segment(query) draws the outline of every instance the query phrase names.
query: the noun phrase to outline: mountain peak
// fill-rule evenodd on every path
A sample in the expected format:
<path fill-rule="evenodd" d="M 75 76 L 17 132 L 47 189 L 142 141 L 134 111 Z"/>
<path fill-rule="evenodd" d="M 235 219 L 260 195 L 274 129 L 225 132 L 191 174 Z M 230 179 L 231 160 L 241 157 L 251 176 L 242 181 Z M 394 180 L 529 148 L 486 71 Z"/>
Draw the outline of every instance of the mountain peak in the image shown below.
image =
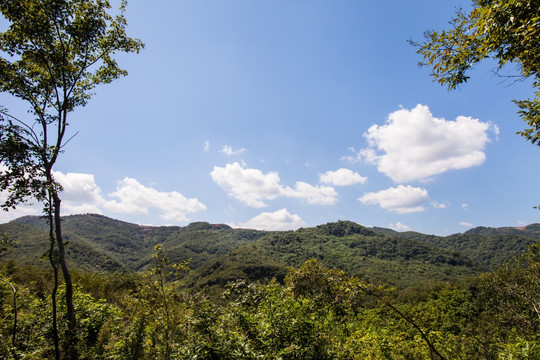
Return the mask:
<path fill-rule="evenodd" d="M 211 230 L 228 229 L 232 229 L 229 225 L 223 224 L 211 224 L 207 222 L 193 222 L 182 229 L 190 231 Z"/>
<path fill-rule="evenodd" d="M 359 235 L 370 236 L 374 236 L 377 234 L 375 232 L 363 226 L 353 222 L 349 221 L 344 221 L 340 220 L 336 222 L 331 222 L 326 224 L 317 226 L 316 229 L 317 229 L 325 234 L 340 237 L 357 234 Z"/>

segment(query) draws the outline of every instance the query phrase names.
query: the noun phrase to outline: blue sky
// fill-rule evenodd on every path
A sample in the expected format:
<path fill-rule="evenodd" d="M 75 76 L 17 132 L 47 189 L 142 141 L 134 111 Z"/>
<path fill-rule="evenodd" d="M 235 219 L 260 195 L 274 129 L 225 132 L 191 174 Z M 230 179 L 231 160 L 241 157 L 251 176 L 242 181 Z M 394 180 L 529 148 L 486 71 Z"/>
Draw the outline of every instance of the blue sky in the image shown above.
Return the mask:
<path fill-rule="evenodd" d="M 162 1 L 130 1 L 127 11 L 128 33 L 144 41 L 147 47 L 138 55 L 118 55 L 118 62 L 129 71 L 129 76 L 100 87 L 88 105 L 71 114 L 70 132 L 77 133 L 56 166 L 56 176 L 64 185 L 63 214 L 97 213 L 137 224 L 184 225 L 197 220 L 258 229 L 294 229 L 340 220 L 351 220 L 361 224 L 445 235 L 464 231 L 475 226 L 518 226 L 538 222 L 540 213 L 532 208 L 540 202 L 538 186 L 540 151 L 515 133 L 525 127 L 512 100 L 532 97 L 531 82 L 510 85 L 493 76 L 493 62 L 476 67 L 469 82 L 453 93 L 432 82 L 428 70 L 416 67 L 420 59 L 407 39 L 421 40 L 425 29 L 445 29 L 457 6 L 470 7 L 469 1 L 362 2 L 358 1 Z M 0 214 L 0 222 L 27 214 L 40 214 L 36 206 L 21 206 L 15 211 Z M 24 106 L 6 94 L 0 94 L 0 102 L 12 112 L 24 115 Z"/>

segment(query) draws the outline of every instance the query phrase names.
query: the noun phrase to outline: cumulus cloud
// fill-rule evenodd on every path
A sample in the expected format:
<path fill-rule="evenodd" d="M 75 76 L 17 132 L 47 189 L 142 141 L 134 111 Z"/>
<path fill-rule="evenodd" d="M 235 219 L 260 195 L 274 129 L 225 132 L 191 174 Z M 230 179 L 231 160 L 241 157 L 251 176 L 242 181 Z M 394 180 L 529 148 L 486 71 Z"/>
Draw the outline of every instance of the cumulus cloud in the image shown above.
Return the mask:
<path fill-rule="evenodd" d="M 19 204 L 15 209 L 9 209 L 9 211 L 0 210 L 0 223 L 8 222 L 22 216 L 31 215 L 39 215 L 42 210 L 42 206 L 39 204 L 33 204 L 31 201 L 28 203 Z M 0 204 L 3 204 L 8 198 L 8 191 L 0 191 Z M 0 173 L 3 173 L 8 170 L 7 166 L 0 162 Z"/>
<path fill-rule="evenodd" d="M 65 215 L 87 213 L 96 213 L 101 214 L 105 211 L 127 214 L 148 214 L 149 209 L 155 208 L 160 210 L 160 217 L 166 220 L 180 222 L 189 221 L 187 214 L 205 210 L 206 206 L 195 198 L 189 199 L 177 192 L 164 192 L 142 185 L 135 179 L 127 177 L 119 181 L 115 192 L 104 196 L 101 189 L 96 183 L 93 175 L 81 173 L 63 173 L 56 170 L 53 174 L 55 178 L 62 186 L 63 190 L 60 196 L 62 200 L 62 213 Z M 21 204 L 15 211 L 0 215 L 0 221 L 8 221 L 24 215 L 39 215 L 43 206 L 39 203 L 32 206 Z M 0 202 L 5 194 L 0 193 Z"/>
<path fill-rule="evenodd" d="M 67 215 L 71 214 L 90 213 L 102 213 L 101 207 L 107 202 L 102 196 L 100 188 L 95 183 L 94 176 L 89 174 L 71 173 L 65 174 L 56 170 L 53 174 L 54 178 L 62 185 L 63 189 L 60 195 L 62 202 L 62 213 Z M 0 220 L 10 220 L 27 215 L 40 215 L 44 205 L 31 200 L 29 203 L 19 204 L 16 209 L 10 210 L 9 213 L 0 215 Z M 4 201 L 5 194 L 0 194 L 0 201 Z"/>
<path fill-rule="evenodd" d="M 458 224 L 465 227 L 472 227 L 473 225 L 472 223 L 464 221 L 463 221 Z"/>
<path fill-rule="evenodd" d="M 442 118 L 434 117 L 427 106 L 418 105 L 411 110 L 401 109 L 390 114 L 385 125 L 372 125 L 364 135 L 368 142 L 368 147 L 358 153 L 365 161 L 376 165 L 379 171 L 390 177 L 395 182 L 408 182 L 418 180 L 425 181 L 436 175 L 450 170 L 467 168 L 477 166 L 483 163 L 486 157 L 484 149 L 489 139 L 488 134 L 489 130 L 498 131 L 497 127 L 470 117 L 458 116 L 455 121 L 448 121 Z"/>
<path fill-rule="evenodd" d="M 400 185 L 395 188 L 392 187 L 388 189 L 377 192 L 369 192 L 357 199 L 366 205 L 378 205 L 383 209 L 401 214 L 419 212 L 425 211 L 424 205 L 429 199 L 428 191 L 425 189 L 408 186 Z"/>
<path fill-rule="evenodd" d="M 241 154 L 247 150 L 245 148 L 241 148 L 236 150 L 233 150 L 231 146 L 227 145 L 224 145 L 220 151 L 222 153 L 228 156 Z"/>
<path fill-rule="evenodd" d="M 337 192 L 332 187 L 318 186 L 311 185 L 304 182 L 296 182 L 295 187 L 293 188 L 281 185 L 279 174 L 275 172 L 264 173 L 257 169 L 252 169 L 246 168 L 237 162 L 221 167 L 215 166 L 211 174 L 213 180 L 232 197 L 251 207 L 261 208 L 269 205 L 264 201 L 273 200 L 279 197 L 298 198 L 306 201 L 311 204 L 329 205 L 337 202 Z"/>
<path fill-rule="evenodd" d="M 364 177 L 357 173 L 345 168 L 341 168 L 335 171 L 328 171 L 323 174 L 319 174 L 319 178 L 321 183 L 328 184 L 336 186 L 346 186 L 356 184 L 358 183 L 363 184 L 367 181 L 367 177 Z"/>
<path fill-rule="evenodd" d="M 246 222 L 240 223 L 240 227 L 261 230 L 275 231 L 282 230 L 295 230 L 306 225 L 299 215 L 289 213 L 287 209 L 282 209 L 274 212 L 264 212 L 258 215 Z"/>
<path fill-rule="evenodd" d="M 327 205 L 331 205 L 337 202 L 337 197 L 338 195 L 334 188 L 325 186 L 316 186 L 303 182 L 296 182 L 294 189 L 288 187 L 282 188 L 282 192 L 283 196 L 292 198 L 296 198 L 306 200 L 309 204 Z"/>
<path fill-rule="evenodd" d="M 397 231 L 411 231 L 412 229 L 408 226 L 404 224 L 400 223 L 402 222 L 398 222 L 394 224 L 393 223 L 389 224 L 389 228 L 394 230 Z"/>
<path fill-rule="evenodd" d="M 23 216 L 32 215 L 41 215 L 43 207 L 39 204 L 25 203 L 27 204 L 20 204 L 14 209 L 10 209 L 7 211 L 0 210 L 0 223 L 5 223 Z M 0 203 L 3 203 L 7 198 L 7 194 L 0 192 Z"/>
<path fill-rule="evenodd" d="M 62 209 L 64 214 L 97 213 L 101 214 L 102 210 L 99 208 L 108 203 L 101 194 L 101 190 L 95 182 L 94 176 L 90 174 L 76 173 L 64 173 L 58 171 L 54 172 L 55 179 L 63 186 L 63 190 L 61 194 L 62 204 Z"/>
<path fill-rule="evenodd" d="M 265 174 L 257 169 L 246 169 L 237 162 L 232 164 L 228 164 L 224 167 L 215 166 L 211 174 L 213 180 L 231 196 L 251 207 L 260 208 L 268 205 L 263 200 L 273 200 L 281 195 L 282 188 L 280 184 L 280 179 L 278 173 L 272 172 Z"/>
<path fill-rule="evenodd" d="M 205 210 L 206 206 L 195 198 L 189 199 L 177 192 L 164 192 L 142 185 L 135 179 L 127 177 L 118 182 L 116 191 L 108 195 L 108 199 L 103 196 L 100 188 L 95 182 L 94 176 L 90 174 L 54 172 L 54 176 L 64 189 L 61 195 L 64 214 L 93 213 L 103 213 L 103 210 L 126 214 L 148 214 L 149 208 L 156 208 L 160 210 L 160 217 L 166 220 L 182 222 L 189 221 L 187 214 Z"/>
<path fill-rule="evenodd" d="M 160 209 L 160 217 L 166 220 L 177 221 L 183 222 L 188 221 L 187 214 L 196 212 L 206 210 L 206 206 L 197 199 L 193 198 L 189 199 L 178 192 L 161 192 L 155 189 L 142 185 L 135 179 L 126 177 L 121 181 L 119 181 L 116 191 L 108 195 L 120 200 L 118 201 L 110 201 L 106 203 L 106 207 L 112 211 L 124 213 L 140 213 L 147 214 L 149 208 L 156 208 Z"/>

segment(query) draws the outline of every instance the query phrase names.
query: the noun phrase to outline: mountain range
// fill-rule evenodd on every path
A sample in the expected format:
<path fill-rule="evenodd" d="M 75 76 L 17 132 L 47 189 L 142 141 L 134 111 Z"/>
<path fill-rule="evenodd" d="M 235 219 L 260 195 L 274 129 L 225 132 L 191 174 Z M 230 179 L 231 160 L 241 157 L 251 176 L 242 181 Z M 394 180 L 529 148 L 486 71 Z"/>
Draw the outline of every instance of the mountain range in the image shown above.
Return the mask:
<path fill-rule="evenodd" d="M 67 257 L 72 268 L 81 271 L 133 272 L 146 271 L 152 266 L 154 246 L 160 243 L 172 264 L 188 260 L 191 270 L 184 280 L 186 285 L 195 289 L 221 287 L 229 281 L 239 279 L 254 280 L 283 279 L 289 267 L 298 267 L 308 259 L 317 259 L 328 267 L 337 268 L 368 282 L 405 288 L 435 281 L 448 281 L 489 271 L 525 250 L 529 245 L 540 242 L 540 223 L 517 228 L 511 227 L 492 228 L 478 227 L 463 233 L 446 236 L 427 235 L 415 232 L 399 232 L 383 228 L 370 228 L 348 221 L 340 221 L 293 231 L 264 231 L 231 228 L 227 225 L 198 222 L 183 226 L 143 226 L 124 222 L 95 214 L 67 216 L 63 218 L 63 232 L 68 251 Z M 41 216 L 26 216 L 0 225 L 0 233 L 5 234 L 13 245 L 0 256 L 0 261 L 14 261 L 21 265 L 48 266 L 48 224 Z"/>

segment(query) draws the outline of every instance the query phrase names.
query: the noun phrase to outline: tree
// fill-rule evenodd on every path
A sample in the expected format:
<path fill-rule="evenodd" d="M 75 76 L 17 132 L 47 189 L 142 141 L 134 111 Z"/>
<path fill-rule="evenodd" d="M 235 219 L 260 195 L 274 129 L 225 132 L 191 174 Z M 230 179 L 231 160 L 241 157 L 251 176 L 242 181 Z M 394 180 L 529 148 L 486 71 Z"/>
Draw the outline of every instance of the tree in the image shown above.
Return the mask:
<path fill-rule="evenodd" d="M 430 340 L 427 335 L 416 323 L 412 318 L 399 309 L 378 293 L 377 289 L 370 289 L 371 286 L 362 283 L 356 278 L 348 278 L 344 272 L 340 270 L 325 269 L 317 260 L 308 260 L 296 271 L 290 272 L 286 279 L 286 285 L 290 287 L 295 295 L 300 296 L 310 296 L 317 302 L 328 305 L 338 305 L 349 307 L 358 307 L 360 302 L 365 301 L 361 294 L 372 296 L 381 301 L 401 318 L 414 327 L 418 332 L 429 348 L 431 359 L 437 359 L 444 360 L 446 359 L 436 348 Z M 338 312 L 346 313 L 342 310 Z"/>
<path fill-rule="evenodd" d="M 527 252 L 505 263 L 492 272 L 481 277 L 481 289 L 483 293 L 479 300 L 486 309 L 491 313 L 489 319 L 494 322 L 509 324 L 523 337 L 536 337 L 540 332 L 540 244 L 534 244 L 529 247 Z"/>
<path fill-rule="evenodd" d="M 417 52 L 425 58 L 419 65 L 431 67 L 433 79 L 451 90 L 470 79 L 467 73 L 475 64 L 489 58 L 497 62 L 496 75 L 506 77 L 513 77 L 517 81 L 529 78 L 533 78 L 534 99 L 514 100 L 519 109 L 519 113 L 528 126 L 525 130 L 517 132 L 533 144 L 540 146 L 540 0 L 476 0 L 472 10 L 468 15 L 459 8 L 451 22 L 452 28 L 446 31 L 427 31 L 425 35 L 426 41 L 422 43 L 411 42 L 418 47 Z M 501 75 L 500 70 L 507 65 L 517 65 L 520 75 Z"/>
<path fill-rule="evenodd" d="M 2 273 L 0 273 L 0 281 L 8 285 L 13 293 L 13 326 L 11 342 L 12 352 L 15 359 L 17 358 L 16 349 L 17 325 L 18 314 L 17 305 L 17 290 L 14 284 L 9 281 L 4 277 Z M 2 233 L 0 240 L 0 254 L 8 249 L 11 244 L 11 242 L 7 234 Z"/>
<path fill-rule="evenodd" d="M 44 203 L 45 213 L 53 213 L 51 227 L 66 288 L 66 303 L 68 323 L 68 331 L 65 351 L 68 358 L 76 358 L 75 341 L 75 316 L 72 281 L 67 264 L 61 225 L 61 186 L 55 181 L 53 168 L 65 146 L 72 138 L 67 135 L 68 115 L 78 107 L 86 105 L 96 85 L 109 83 L 118 78 L 127 74 L 112 57 L 117 52 L 138 52 L 143 46 L 143 42 L 128 37 L 126 33 L 126 22 L 124 14 L 127 2 L 121 0 L 119 15 L 113 16 L 108 13 L 111 7 L 107 0 L 5 0 L 0 3 L 0 12 L 10 26 L 0 34 L 0 91 L 8 93 L 26 102 L 29 107 L 29 118 L 15 117 L 1 107 L 0 148 L 0 190 L 8 191 L 8 197 L 3 205 L 4 209 L 14 208 L 18 203 L 34 198 Z"/>

